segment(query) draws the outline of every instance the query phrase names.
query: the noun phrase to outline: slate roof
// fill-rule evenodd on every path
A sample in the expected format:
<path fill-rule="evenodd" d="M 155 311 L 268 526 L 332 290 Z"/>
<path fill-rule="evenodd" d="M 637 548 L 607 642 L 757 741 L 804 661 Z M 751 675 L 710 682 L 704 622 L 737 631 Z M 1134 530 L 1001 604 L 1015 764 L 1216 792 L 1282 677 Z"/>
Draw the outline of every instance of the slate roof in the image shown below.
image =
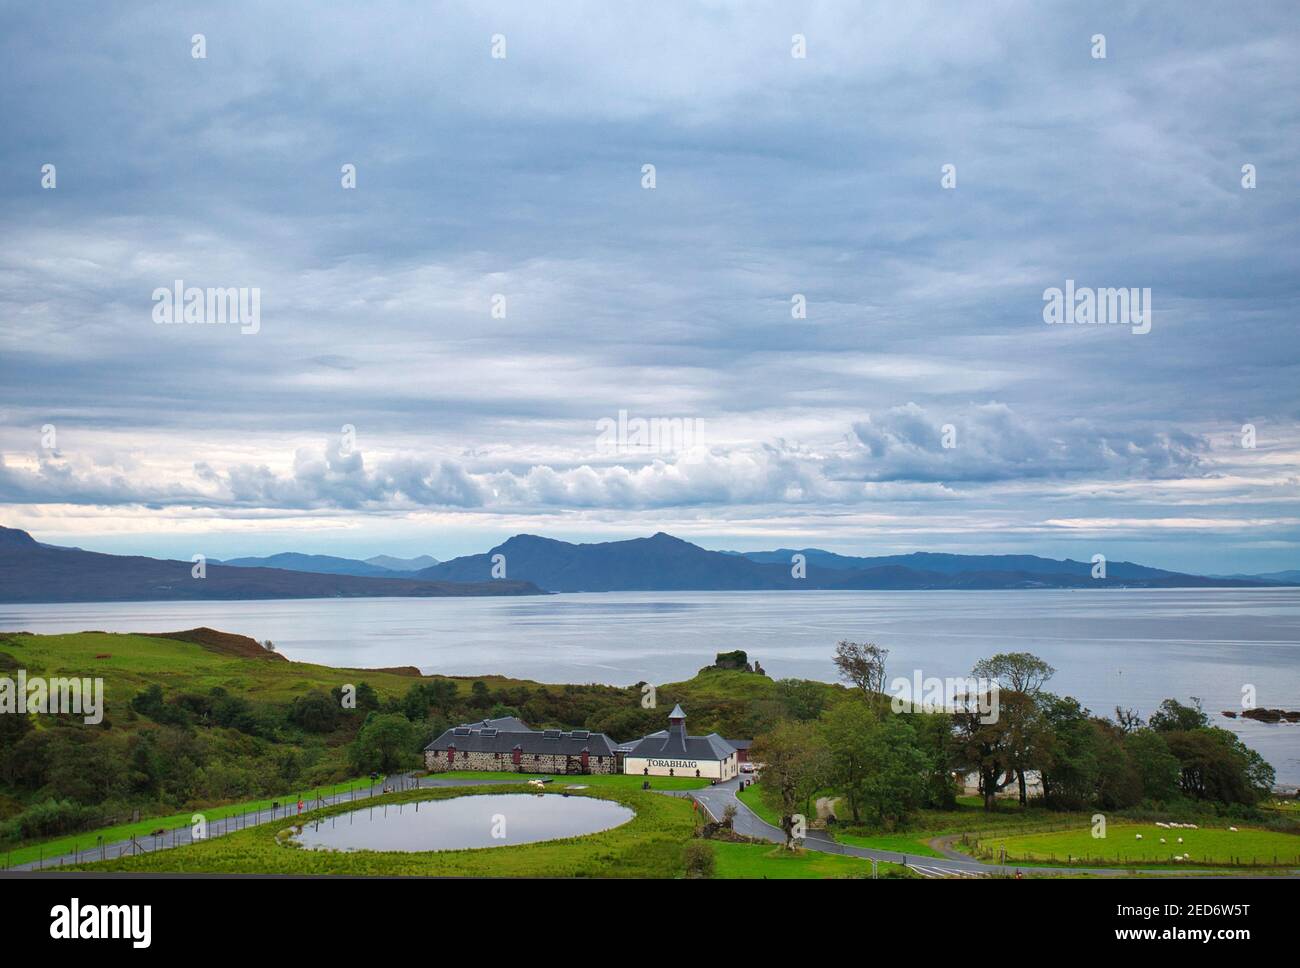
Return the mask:
<path fill-rule="evenodd" d="M 725 741 L 737 750 L 747 750 L 751 748 L 753 741 L 752 739 L 729 739 Z"/>
<path fill-rule="evenodd" d="M 735 748 L 715 732 L 705 736 L 689 736 L 678 730 L 662 730 L 618 747 L 625 755 L 650 758 L 706 760 L 724 760 L 736 752 Z"/>
<path fill-rule="evenodd" d="M 578 755 L 586 748 L 590 756 L 613 756 L 617 744 L 605 734 L 581 730 L 531 730 L 521 721 L 513 717 L 460 725 L 447 730 L 425 747 L 425 751 L 444 751 L 451 745 L 459 752 L 483 752 L 509 754 L 518 746 L 525 755 L 539 754 Z"/>
<path fill-rule="evenodd" d="M 500 731 L 515 732 L 522 732 L 531 731 L 530 727 L 520 719 L 516 717 L 509 716 L 495 719 L 485 719 L 475 723 L 461 724 L 462 727 L 479 728 L 494 728 Z"/>

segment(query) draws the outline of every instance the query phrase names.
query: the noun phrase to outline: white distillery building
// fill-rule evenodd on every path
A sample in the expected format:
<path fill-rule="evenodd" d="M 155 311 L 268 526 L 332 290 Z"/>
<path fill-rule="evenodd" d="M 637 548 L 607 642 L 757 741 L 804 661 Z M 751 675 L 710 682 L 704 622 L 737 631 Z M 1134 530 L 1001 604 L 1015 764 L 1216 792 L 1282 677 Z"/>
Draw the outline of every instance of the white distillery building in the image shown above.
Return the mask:
<path fill-rule="evenodd" d="M 669 728 L 617 747 L 617 752 L 623 762 L 623 773 L 632 775 L 698 777 L 725 781 L 738 775 L 740 757 L 736 748 L 716 733 L 705 736 L 689 736 L 686 732 L 684 711 L 677 704 L 669 715 Z"/>

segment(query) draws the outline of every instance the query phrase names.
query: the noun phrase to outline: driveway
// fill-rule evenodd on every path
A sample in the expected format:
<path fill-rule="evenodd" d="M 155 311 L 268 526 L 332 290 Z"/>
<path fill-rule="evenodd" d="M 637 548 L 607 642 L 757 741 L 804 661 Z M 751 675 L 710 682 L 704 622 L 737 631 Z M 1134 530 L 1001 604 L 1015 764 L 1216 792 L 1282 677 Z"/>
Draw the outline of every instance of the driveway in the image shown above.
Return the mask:
<path fill-rule="evenodd" d="M 1172 871 L 1166 868 L 1136 869 L 1061 867 L 1023 867 L 989 864 L 958 855 L 949 848 L 942 858 L 857 847 L 836 842 L 823 830 L 810 830 L 802 845 L 806 849 L 904 865 L 925 877 L 955 877 L 962 878 L 1015 875 L 1018 871 L 1026 876 L 1076 875 L 1087 874 L 1111 878 L 1128 876 L 1130 869 L 1143 874 L 1179 877 L 1191 875 L 1214 876 L 1233 876 L 1222 871 L 1198 869 Z M 693 799 L 716 821 L 721 819 L 727 806 L 734 805 L 736 810 L 733 828 L 740 835 L 779 844 L 786 842 L 781 829 L 765 822 L 737 797 L 739 779 L 733 779 L 704 789 L 672 793 Z"/>

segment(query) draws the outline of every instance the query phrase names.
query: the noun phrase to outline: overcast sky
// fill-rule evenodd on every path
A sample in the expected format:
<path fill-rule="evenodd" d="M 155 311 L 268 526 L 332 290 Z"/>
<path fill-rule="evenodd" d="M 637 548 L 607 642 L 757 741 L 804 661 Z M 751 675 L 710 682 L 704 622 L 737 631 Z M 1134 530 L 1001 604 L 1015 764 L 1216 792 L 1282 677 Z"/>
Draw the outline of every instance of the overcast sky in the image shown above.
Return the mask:
<path fill-rule="evenodd" d="M 297 550 L 345 555 L 473 553 L 520 531 L 596 541 L 666 531 L 713 548 L 823 547 L 861 555 L 920 550 L 1121 558 L 1210 573 L 1300 568 L 1300 260 L 1297 256 L 1300 27 L 1292 1 L 1191 7 L 1183 3 L 436 3 L 176 3 L 60 5 L 5 3 L 0 26 L 0 207 L 0 520 L 52 543 L 183 558 Z M 1152 326 L 1046 324 L 1044 290 L 1076 286 L 1150 288 Z M 155 289 L 187 286 L 259 289 L 259 327 L 155 323 Z M 690 432 L 655 450 L 602 439 L 599 420 L 681 418 Z"/>

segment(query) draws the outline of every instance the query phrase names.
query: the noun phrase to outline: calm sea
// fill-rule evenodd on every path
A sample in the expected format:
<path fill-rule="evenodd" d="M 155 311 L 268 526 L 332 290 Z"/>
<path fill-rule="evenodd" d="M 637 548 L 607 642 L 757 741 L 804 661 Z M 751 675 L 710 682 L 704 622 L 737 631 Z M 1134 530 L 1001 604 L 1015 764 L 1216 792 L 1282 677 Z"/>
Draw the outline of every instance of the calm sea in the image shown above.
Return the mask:
<path fill-rule="evenodd" d="M 1274 765 L 1281 783 L 1300 784 L 1300 725 L 1266 725 L 1220 717 L 1220 710 L 1240 710 L 1243 687 L 1254 685 L 1259 706 L 1300 709 L 1300 589 L 1194 590 L 843 592 L 682 592 L 571 594 L 532 598 L 278 600 L 259 602 L 170 602 L 91 604 L 0 605 L 0 629 L 34 631 L 168 631 L 204 625 L 272 641 L 287 658 L 350 668 L 416 665 L 424 672 L 469 675 L 495 673 L 547 682 L 660 683 L 688 678 L 720 651 L 744 649 L 773 677 L 835 678 L 830 655 L 839 638 L 871 641 L 889 649 L 889 676 L 959 676 L 968 673 L 975 660 L 1002 651 L 1032 651 L 1058 668 L 1051 689 L 1074 695 L 1095 711 L 1109 713 L 1119 704 L 1149 715 L 1162 698 L 1199 696 L 1216 723 L 1234 730 Z"/>

